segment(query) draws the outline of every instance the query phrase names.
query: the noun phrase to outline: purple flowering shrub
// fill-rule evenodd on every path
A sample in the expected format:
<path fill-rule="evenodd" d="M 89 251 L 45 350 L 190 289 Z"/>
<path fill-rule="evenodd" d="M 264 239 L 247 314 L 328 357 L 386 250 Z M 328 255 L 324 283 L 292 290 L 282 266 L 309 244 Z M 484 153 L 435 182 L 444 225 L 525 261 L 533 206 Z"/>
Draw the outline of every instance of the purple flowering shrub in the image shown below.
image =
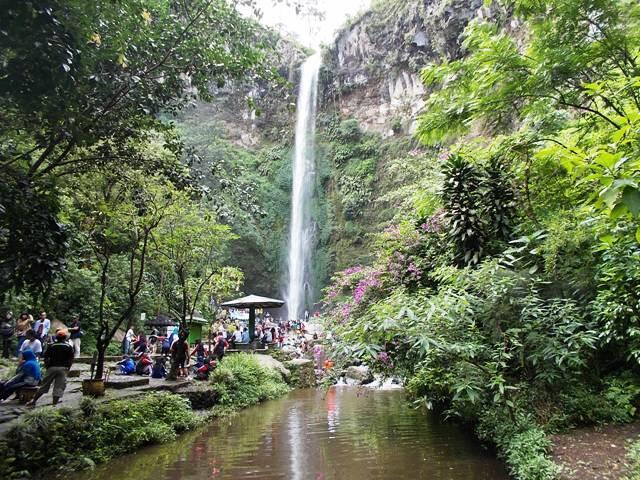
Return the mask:
<path fill-rule="evenodd" d="M 383 286 L 383 271 L 379 270 L 374 267 L 365 267 L 359 265 L 349 268 L 334 275 L 332 283 L 326 290 L 325 299 L 325 304 L 329 307 L 331 316 L 345 321 L 351 315 L 352 311 L 358 308 L 373 290 L 379 291 Z"/>

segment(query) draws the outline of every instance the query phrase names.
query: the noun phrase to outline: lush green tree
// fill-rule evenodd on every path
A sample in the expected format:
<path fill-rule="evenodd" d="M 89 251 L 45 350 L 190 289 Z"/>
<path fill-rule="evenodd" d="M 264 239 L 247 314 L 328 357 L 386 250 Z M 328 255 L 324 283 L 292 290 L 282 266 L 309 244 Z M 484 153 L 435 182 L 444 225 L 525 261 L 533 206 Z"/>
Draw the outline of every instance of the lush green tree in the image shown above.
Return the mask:
<path fill-rule="evenodd" d="M 0 77 L 0 100 L 5 117 L 0 135 L 3 139 L 2 161 L 5 166 L 21 166 L 28 179 L 52 173 L 62 175 L 110 163 L 142 161 L 135 141 L 147 139 L 152 132 L 167 132 L 171 129 L 156 116 L 163 112 L 175 112 L 197 96 L 210 100 L 209 85 L 237 77 L 246 78 L 261 71 L 264 45 L 247 40 L 254 39 L 254 24 L 237 13 L 233 6 L 224 0 L 155 1 L 89 2 L 69 0 L 43 0 L 3 4 L 2 73 Z M 180 146 L 170 135 L 166 143 L 178 152 Z"/>
<path fill-rule="evenodd" d="M 235 238 L 229 227 L 218 223 L 214 215 L 209 211 L 206 204 L 192 204 L 187 195 L 183 195 L 166 213 L 166 217 L 159 228 L 153 235 L 153 243 L 155 268 L 165 272 L 164 283 L 165 298 L 169 309 L 180 318 L 181 328 L 186 329 L 188 319 L 192 318 L 197 308 L 202 307 L 201 301 L 209 302 L 211 298 L 205 294 L 217 296 L 216 287 L 218 277 L 225 270 L 234 279 L 240 281 L 236 273 L 222 268 L 228 242 Z M 221 285 L 225 291 L 227 286 Z"/>
<path fill-rule="evenodd" d="M 92 253 L 91 258 L 99 275 L 100 292 L 97 316 L 99 326 L 96 338 L 97 359 L 95 366 L 95 379 L 102 379 L 106 351 L 115 334 L 123 325 L 132 323 L 132 316 L 144 285 L 146 265 L 152 244 L 152 234 L 161 224 L 178 195 L 166 180 L 160 177 L 147 177 L 143 173 L 131 170 L 89 175 L 79 181 L 76 190 L 70 200 L 69 217 L 77 227 L 79 234 Z"/>
<path fill-rule="evenodd" d="M 196 309 L 203 311 L 213 298 L 235 286 L 238 290 L 243 276 L 235 269 L 222 268 L 224 253 L 229 241 L 235 238 L 229 227 L 218 223 L 212 212 L 208 211 L 206 204 L 193 205 L 185 194 L 182 198 L 166 211 L 167 215 L 160 227 L 153 235 L 154 261 L 163 283 L 161 287 L 168 307 L 179 318 L 181 331 L 187 330 L 189 320 L 195 316 Z M 176 363 L 172 362 L 168 378 L 175 379 L 177 371 Z M 229 275 L 228 282 L 221 281 L 220 275 Z"/>
<path fill-rule="evenodd" d="M 428 143 L 446 142 L 473 129 L 489 134 L 516 131 L 529 138 L 526 142 L 511 143 L 512 151 L 532 162 L 553 160 L 585 185 L 584 192 L 597 191 L 588 199 L 597 210 L 609 214 L 614 221 L 636 219 L 640 210 L 640 193 L 638 189 L 638 122 L 640 118 L 640 72 L 636 61 L 640 47 L 640 6 L 635 1 L 577 0 L 563 2 L 522 0 L 511 2 L 530 34 L 524 46 L 495 24 L 474 22 L 466 29 L 464 46 L 469 53 L 462 59 L 427 67 L 422 74 L 426 84 L 437 89 L 428 99 L 419 130 L 420 139 Z"/>
<path fill-rule="evenodd" d="M 192 184 L 194 180 L 185 164 L 187 154 L 171 123 L 164 120 L 160 114 L 174 114 L 197 97 L 211 101 L 210 86 L 239 78 L 249 81 L 271 75 L 265 61 L 269 36 L 256 36 L 256 22 L 239 14 L 232 2 L 225 0 L 138 0 L 85 2 L 81 0 L 36 0 L 21 2 L 2 0 L 0 26 L 0 185 L 0 296 L 12 288 L 45 288 L 65 266 L 66 236 L 58 218 L 60 212 L 55 199 L 61 185 L 68 176 L 121 164 L 145 170 L 150 174 L 160 171 L 178 185 Z M 150 157 L 140 147 L 152 141 L 160 142 L 170 155 Z M 37 237 L 27 233 L 41 231 Z"/>

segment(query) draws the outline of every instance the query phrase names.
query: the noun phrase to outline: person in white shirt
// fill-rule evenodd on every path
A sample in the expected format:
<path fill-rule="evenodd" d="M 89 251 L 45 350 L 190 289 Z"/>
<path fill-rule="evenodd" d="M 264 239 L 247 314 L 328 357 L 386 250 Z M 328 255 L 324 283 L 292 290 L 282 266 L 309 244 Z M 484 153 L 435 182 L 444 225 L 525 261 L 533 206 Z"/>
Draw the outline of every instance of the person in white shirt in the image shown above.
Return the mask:
<path fill-rule="evenodd" d="M 234 341 L 237 343 L 242 343 L 242 330 L 241 332 L 240 328 L 237 328 L 234 333 Z"/>
<path fill-rule="evenodd" d="M 51 326 L 51 322 L 46 316 L 46 312 L 42 311 L 39 315 L 39 317 L 34 326 L 33 329 L 35 331 L 37 338 L 41 341 L 45 341 Z"/>
<path fill-rule="evenodd" d="M 128 355 L 134 335 L 135 335 L 133 330 L 132 327 L 129 327 L 128 331 L 127 331 L 123 340 L 123 355 Z"/>
<path fill-rule="evenodd" d="M 37 338 L 35 333 L 32 329 L 26 332 L 26 339 L 22 344 L 19 349 L 20 353 L 24 352 L 26 350 L 30 350 L 34 353 L 36 357 L 40 357 L 42 353 L 42 345 L 41 341 Z"/>

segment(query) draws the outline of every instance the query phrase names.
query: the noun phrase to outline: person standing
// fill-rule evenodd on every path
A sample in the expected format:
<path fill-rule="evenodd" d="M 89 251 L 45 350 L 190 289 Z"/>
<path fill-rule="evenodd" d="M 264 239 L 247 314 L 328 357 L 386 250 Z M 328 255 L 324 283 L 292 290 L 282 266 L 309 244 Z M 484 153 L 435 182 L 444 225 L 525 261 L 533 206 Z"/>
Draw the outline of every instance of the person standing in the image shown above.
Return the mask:
<path fill-rule="evenodd" d="M 43 343 L 46 342 L 47 338 L 51 325 L 50 320 L 46 316 L 46 312 L 41 310 L 39 317 L 34 326 L 34 330 L 38 339 Z"/>
<path fill-rule="evenodd" d="M 20 316 L 16 323 L 15 332 L 17 339 L 16 356 L 20 356 L 20 349 L 24 341 L 25 341 L 27 332 L 31 330 L 32 323 L 32 319 L 28 313 L 23 312 Z"/>
<path fill-rule="evenodd" d="M 79 358 L 81 349 L 81 338 L 83 334 L 81 329 L 80 318 L 78 314 L 73 315 L 71 325 L 69 329 L 70 334 L 70 338 L 74 351 L 74 358 Z"/>
<path fill-rule="evenodd" d="M 240 328 L 238 327 L 234 333 L 234 337 L 235 343 L 242 343 L 242 332 Z"/>
<path fill-rule="evenodd" d="M 174 341 L 170 349 L 173 362 L 179 376 L 188 377 L 188 370 L 187 368 L 189 356 L 188 332 L 181 330 L 176 341 Z"/>
<path fill-rule="evenodd" d="M 66 388 L 67 376 L 74 359 L 74 352 L 73 348 L 67 341 L 67 332 L 61 329 L 56 332 L 55 341 L 47 349 L 44 355 L 44 360 L 46 371 L 40 387 L 33 398 L 27 405 L 31 407 L 35 406 L 38 399 L 44 394 L 48 392 L 53 383 L 53 405 L 56 405 L 62 397 Z"/>
<path fill-rule="evenodd" d="M 2 343 L 2 357 L 8 359 L 10 356 L 11 345 L 14 332 L 14 324 L 13 313 L 10 311 L 8 311 L 3 319 L 0 323 L 0 339 Z"/>
<path fill-rule="evenodd" d="M 217 336 L 215 345 L 213 349 L 213 355 L 219 363 L 223 359 L 225 352 L 228 347 L 228 343 L 224 336 L 222 332 L 219 332 L 218 336 Z"/>
<path fill-rule="evenodd" d="M 128 355 L 130 351 L 132 340 L 133 342 L 134 332 L 131 326 L 130 326 L 125 335 L 123 339 L 123 355 Z"/>

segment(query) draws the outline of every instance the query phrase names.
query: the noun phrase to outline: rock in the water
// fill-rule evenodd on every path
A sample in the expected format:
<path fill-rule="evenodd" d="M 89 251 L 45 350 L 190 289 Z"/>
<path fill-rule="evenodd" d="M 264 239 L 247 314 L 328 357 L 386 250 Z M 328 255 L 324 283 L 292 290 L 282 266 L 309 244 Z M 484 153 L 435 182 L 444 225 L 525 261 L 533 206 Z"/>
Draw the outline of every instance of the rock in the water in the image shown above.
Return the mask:
<path fill-rule="evenodd" d="M 361 385 L 370 383 L 375 379 L 369 367 L 364 365 L 361 366 L 351 366 L 347 368 L 345 375 L 346 378 L 352 380 L 356 383 Z"/>
<path fill-rule="evenodd" d="M 316 380 L 313 360 L 308 359 L 296 359 L 285 362 L 285 366 L 291 373 L 288 381 L 291 386 L 295 388 L 310 388 L 316 386 Z"/>

